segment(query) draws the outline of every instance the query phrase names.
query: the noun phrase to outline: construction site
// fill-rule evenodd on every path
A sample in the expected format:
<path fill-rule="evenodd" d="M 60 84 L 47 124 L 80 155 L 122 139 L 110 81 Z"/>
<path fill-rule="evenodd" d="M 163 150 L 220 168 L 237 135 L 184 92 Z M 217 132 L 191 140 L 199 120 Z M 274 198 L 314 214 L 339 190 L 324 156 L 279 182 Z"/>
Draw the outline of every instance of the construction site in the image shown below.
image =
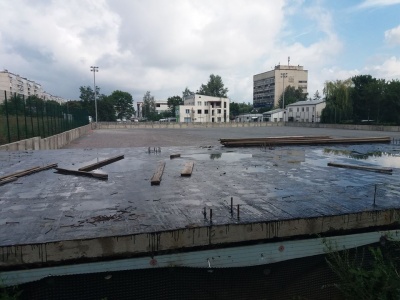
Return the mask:
<path fill-rule="evenodd" d="M 400 135 L 396 132 L 364 132 L 353 130 L 319 130 L 303 128 L 255 128 L 215 130 L 151 129 L 94 130 L 62 149 L 52 150 L 0 151 L 0 280 L 5 287 L 17 287 L 21 292 L 20 299 L 289 299 L 341 299 L 335 284 L 338 279 L 326 264 L 326 252 L 359 249 L 399 239 L 400 189 L 398 182 L 400 178 Z M 111 134 L 122 143 L 117 145 L 111 138 L 101 144 L 101 137 Z"/>

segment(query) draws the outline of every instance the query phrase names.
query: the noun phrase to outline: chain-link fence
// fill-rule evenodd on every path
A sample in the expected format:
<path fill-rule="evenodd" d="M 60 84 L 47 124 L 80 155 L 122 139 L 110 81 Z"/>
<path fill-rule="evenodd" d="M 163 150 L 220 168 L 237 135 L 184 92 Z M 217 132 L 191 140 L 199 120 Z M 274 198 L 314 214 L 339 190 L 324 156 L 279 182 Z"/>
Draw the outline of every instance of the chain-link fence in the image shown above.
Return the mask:
<path fill-rule="evenodd" d="M 0 103 L 0 145 L 39 136 L 43 138 L 82 126 L 86 125 L 89 121 L 87 111 L 83 109 L 74 107 L 69 107 L 68 102 L 61 104 L 55 101 L 46 101 L 35 96 L 26 97 L 14 94 L 10 96 L 4 91 L 4 101 Z"/>

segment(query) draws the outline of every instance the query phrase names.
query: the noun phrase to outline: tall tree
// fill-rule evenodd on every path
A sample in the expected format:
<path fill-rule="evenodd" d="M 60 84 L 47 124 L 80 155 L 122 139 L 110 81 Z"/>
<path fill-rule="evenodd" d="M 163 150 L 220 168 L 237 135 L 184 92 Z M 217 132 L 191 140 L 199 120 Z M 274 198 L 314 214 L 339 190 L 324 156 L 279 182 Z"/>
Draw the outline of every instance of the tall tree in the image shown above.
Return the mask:
<path fill-rule="evenodd" d="M 144 96 L 143 99 L 143 108 L 142 106 L 143 117 L 145 117 L 148 119 L 150 119 L 152 115 L 154 115 L 156 112 L 156 106 L 154 98 L 155 97 L 151 95 L 150 91 L 147 91 Z"/>
<path fill-rule="evenodd" d="M 307 99 L 307 93 L 303 93 L 302 87 L 298 87 L 297 89 L 293 86 L 288 85 L 285 89 L 284 95 L 285 99 L 284 100 L 285 107 L 290 104 L 294 103 L 298 101 L 303 101 Z M 282 108 L 283 102 L 283 94 L 279 97 L 278 103 L 278 107 L 275 108 Z"/>
<path fill-rule="evenodd" d="M 194 92 L 190 91 L 187 86 L 184 91 L 182 93 L 182 99 L 185 99 L 185 97 L 189 96 L 194 94 Z"/>
<path fill-rule="evenodd" d="M 167 99 L 167 104 L 170 110 L 172 116 L 175 117 L 176 115 L 176 107 L 180 105 L 183 105 L 183 101 L 181 97 L 177 96 L 172 96 Z"/>
<path fill-rule="evenodd" d="M 117 116 L 117 118 L 121 119 L 126 118 L 131 118 L 135 111 L 133 107 L 133 100 L 131 94 L 119 90 L 115 90 L 109 97 L 110 101 L 113 103 Z"/>
<path fill-rule="evenodd" d="M 97 103 L 98 109 L 98 121 L 116 121 L 116 113 L 114 103 L 112 99 L 110 99 L 110 97 L 103 94 L 100 94 L 98 98 L 98 105 Z"/>
<path fill-rule="evenodd" d="M 352 79 L 348 79 L 344 80 L 329 81 L 325 82 L 323 92 L 325 96 L 326 106 L 321 115 L 321 121 L 327 123 L 335 123 L 340 122 L 351 119 L 352 113 L 352 103 L 350 95 L 352 84 Z"/>
<path fill-rule="evenodd" d="M 231 102 L 230 105 L 230 114 L 231 118 L 232 118 L 241 114 L 243 114 L 250 113 L 253 109 L 253 105 L 252 105 L 249 103 L 239 103 Z"/>
<path fill-rule="evenodd" d="M 321 98 L 321 97 L 318 90 L 315 91 L 317 92 L 315 92 L 313 97 L 312 100 L 320 100 Z"/>
<path fill-rule="evenodd" d="M 208 82 L 206 85 L 202 84 L 199 89 L 198 94 L 217 97 L 227 97 L 228 88 L 225 88 L 221 77 L 218 75 L 211 74 Z"/>

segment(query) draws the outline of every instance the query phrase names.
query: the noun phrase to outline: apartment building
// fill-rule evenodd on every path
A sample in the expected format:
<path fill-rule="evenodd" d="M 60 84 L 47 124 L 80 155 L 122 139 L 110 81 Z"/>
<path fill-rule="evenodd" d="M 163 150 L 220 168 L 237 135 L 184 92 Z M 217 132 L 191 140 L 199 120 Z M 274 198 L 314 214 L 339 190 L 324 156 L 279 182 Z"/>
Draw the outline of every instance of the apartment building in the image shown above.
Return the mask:
<path fill-rule="evenodd" d="M 0 71 L 0 104 L 5 100 L 5 91 L 8 98 L 15 94 L 26 98 L 33 95 L 45 100 L 57 101 L 58 103 L 62 103 L 66 100 L 57 96 L 52 95 L 49 93 L 44 91 L 43 87 L 38 83 L 34 81 L 21 76 L 17 74 L 12 73 L 7 70 L 2 70 L 4 71 Z"/>
<path fill-rule="evenodd" d="M 300 101 L 287 105 L 286 112 L 285 121 L 292 122 L 320 122 L 320 119 L 322 111 L 326 106 L 325 100 L 310 100 L 308 101 Z"/>
<path fill-rule="evenodd" d="M 168 102 L 165 100 L 155 100 L 156 112 L 159 114 L 163 112 L 171 111 L 170 110 L 168 106 Z"/>
<path fill-rule="evenodd" d="M 304 70 L 303 66 L 277 65 L 274 69 L 263 73 L 259 74 L 253 76 L 253 104 L 255 108 L 266 107 L 270 109 L 277 107 L 280 97 L 288 85 L 297 88 L 301 87 L 304 93 L 307 93 L 308 81 L 308 71 Z"/>
<path fill-rule="evenodd" d="M 184 98 L 184 105 L 181 105 L 176 108 L 176 112 L 177 122 L 183 122 L 188 123 L 193 122 L 198 123 L 209 122 L 213 122 L 222 123 L 229 122 L 229 116 L 230 102 L 229 98 L 219 97 L 206 96 L 204 95 L 194 94 L 188 96 Z"/>

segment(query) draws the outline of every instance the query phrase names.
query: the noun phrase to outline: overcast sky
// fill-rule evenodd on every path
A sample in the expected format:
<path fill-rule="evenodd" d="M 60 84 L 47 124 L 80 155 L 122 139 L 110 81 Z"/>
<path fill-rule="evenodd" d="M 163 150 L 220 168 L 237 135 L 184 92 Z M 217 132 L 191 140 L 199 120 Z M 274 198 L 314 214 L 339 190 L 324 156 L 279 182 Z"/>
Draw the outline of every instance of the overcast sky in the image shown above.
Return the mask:
<path fill-rule="evenodd" d="M 253 75 L 270 70 L 277 64 L 286 64 L 290 55 L 290 65 L 302 65 L 309 73 L 308 84 L 311 97 L 317 89 L 321 93 L 326 80 L 346 79 L 354 75 L 369 74 L 377 78 L 400 79 L 400 0 L 328 0 L 312 1 L 290 0 L 107 0 L 0 0 L 0 69 L 4 69 L 40 83 L 49 93 L 68 99 L 79 99 L 79 86 L 93 85 L 93 75 L 89 67 L 93 65 L 100 67 L 96 77 L 96 83 L 105 95 L 119 89 L 131 93 L 135 101 L 141 101 L 147 90 L 157 99 L 164 100 L 171 96 L 181 95 L 186 86 L 195 92 L 202 83 L 207 83 L 210 74 L 220 75 L 229 91 L 228 95 L 234 102 L 252 102 Z"/>

